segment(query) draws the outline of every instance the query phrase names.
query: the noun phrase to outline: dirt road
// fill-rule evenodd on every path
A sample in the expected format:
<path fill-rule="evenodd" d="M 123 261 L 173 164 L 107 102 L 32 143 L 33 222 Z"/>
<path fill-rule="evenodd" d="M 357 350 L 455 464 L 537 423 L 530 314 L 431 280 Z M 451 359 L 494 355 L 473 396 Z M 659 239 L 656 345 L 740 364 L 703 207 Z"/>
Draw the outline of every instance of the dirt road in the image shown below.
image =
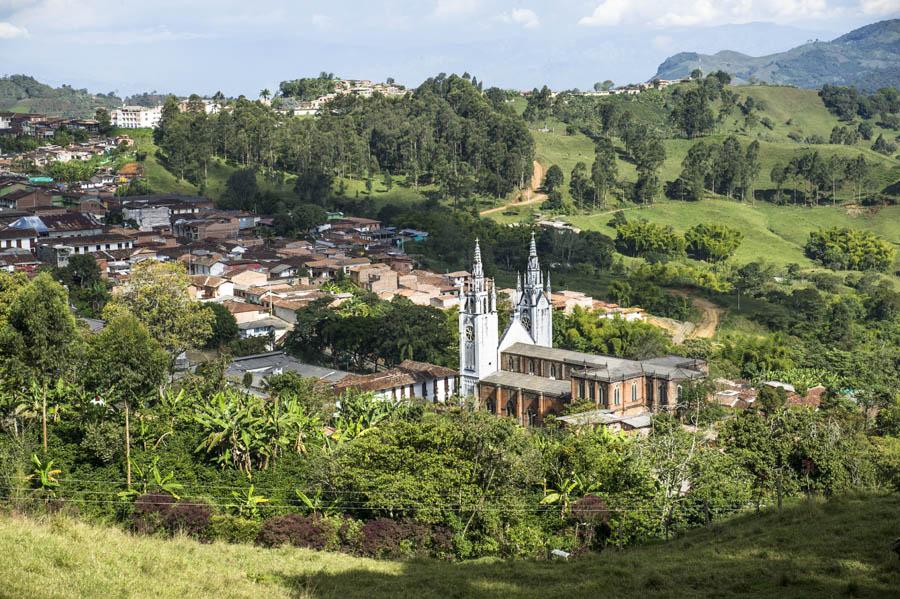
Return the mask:
<path fill-rule="evenodd" d="M 698 322 L 685 322 L 663 317 L 648 316 L 647 321 L 671 332 L 674 343 L 682 343 L 685 339 L 698 338 L 711 338 L 715 334 L 721 318 L 725 310 L 704 298 L 692 297 L 691 304 L 702 313 Z M 682 292 L 675 292 L 680 295 L 688 295 Z"/>
<path fill-rule="evenodd" d="M 533 161 L 533 172 L 529 189 L 525 190 L 520 196 L 523 201 L 515 201 L 493 208 L 481 211 L 480 215 L 485 216 L 505 210 L 510 208 L 542 202 L 547 198 L 546 194 L 538 192 L 543 182 L 544 176 L 544 168 L 538 161 Z"/>

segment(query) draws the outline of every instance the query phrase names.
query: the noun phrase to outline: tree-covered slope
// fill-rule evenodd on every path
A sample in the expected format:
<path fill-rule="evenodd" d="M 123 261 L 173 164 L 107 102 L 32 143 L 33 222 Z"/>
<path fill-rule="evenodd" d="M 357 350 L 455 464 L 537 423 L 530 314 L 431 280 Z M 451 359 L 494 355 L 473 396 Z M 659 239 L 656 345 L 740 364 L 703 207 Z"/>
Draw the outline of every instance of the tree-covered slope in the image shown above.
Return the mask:
<path fill-rule="evenodd" d="M 687 76 L 697 67 L 706 72 L 722 70 L 733 75 L 737 80 L 746 82 L 753 79 L 773 83 L 795 85 L 800 87 L 817 88 L 825 84 L 852 85 L 865 90 L 873 90 L 881 87 L 900 85 L 900 18 L 876 23 L 858 29 L 828 42 L 814 41 L 783 52 L 759 57 L 755 57 L 728 50 L 711 55 L 683 52 L 667 58 L 658 68 L 656 77 L 663 79 L 675 79 Z"/>
<path fill-rule="evenodd" d="M 122 100 L 113 93 L 105 94 L 93 94 L 84 89 L 76 89 L 64 84 L 58 88 L 42 83 L 27 75 L 11 75 L 0 79 L 0 111 L 29 112 L 80 118 L 92 117 L 98 107 L 114 108 L 122 105 Z"/>
<path fill-rule="evenodd" d="M 688 533 L 676 540 L 619 551 L 608 551 L 567 562 L 483 560 L 458 563 L 431 561 L 378 561 L 303 549 L 265 549 L 241 545 L 201 544 L 188 539 L 165 540 L 132 536 L 116 529 L 101 528 L 56 516 L 47 524 L 8 515 L 0 518 L 0 545 L 6 558 L 0 562 L 0 579 L 4 580 L 3 595 L 22 597 L 184 597 L 188 596 L 360 598 L 435 597 L 614 597 L 895 597 L 900 584 L 900 563 L 890 546 L 900 533 L 900 496 L 891 495 L 844 498 L 798 503 L 780 514 L 773 510 L 743 516 Z"/>

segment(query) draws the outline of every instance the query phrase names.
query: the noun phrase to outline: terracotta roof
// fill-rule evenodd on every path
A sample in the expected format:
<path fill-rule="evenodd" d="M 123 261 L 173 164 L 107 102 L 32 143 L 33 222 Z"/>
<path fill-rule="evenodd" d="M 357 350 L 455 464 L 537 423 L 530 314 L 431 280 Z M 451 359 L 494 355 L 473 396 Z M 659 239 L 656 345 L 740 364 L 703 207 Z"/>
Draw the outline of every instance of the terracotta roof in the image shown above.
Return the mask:
<path fill-rule="evenodd" d="M 359 390 L 376 392 L 389 390 L 394 388 L 411 385 L 437 378 L 456 376 L 457 372 L 451 369 L 427 363 L 406 360 L 396 367 L 386 371 L 365 375 L 350 375 L 335 385 L 335 391 L 339 393 L 351 388 Z"/>

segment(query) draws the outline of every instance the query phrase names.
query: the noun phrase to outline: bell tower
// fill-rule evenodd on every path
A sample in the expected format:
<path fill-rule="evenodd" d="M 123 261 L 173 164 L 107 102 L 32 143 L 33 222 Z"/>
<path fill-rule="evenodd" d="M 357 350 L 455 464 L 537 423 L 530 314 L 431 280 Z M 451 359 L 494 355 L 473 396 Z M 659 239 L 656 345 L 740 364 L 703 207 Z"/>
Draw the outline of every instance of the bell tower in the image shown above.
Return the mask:
<path fill-rule="evenodd" d="M 496 303 L 496 293 L 493 280 L 484 277 L 480 246 L 476 239 L 472 276 L 469 284 L 461 284 L 459 290 L 461 301 L 459 317 L 459 332 L 460 392 L 462 396 L 476 395 L 478 381 L 495 372 L 499 369 L 498 317 Z"/>
<path fill-rule="evenodd" d="M 536 345 L 547 347 L 552 347 L 552 306 L 549 271 L 545 283 L 543 274 L 540 269 L 534 234 L 532 232 L 527 266 L 525 274 L 524 284 L 519 290 L 517 285 L 516 312 L 524 328 L 528 331 Z"/>

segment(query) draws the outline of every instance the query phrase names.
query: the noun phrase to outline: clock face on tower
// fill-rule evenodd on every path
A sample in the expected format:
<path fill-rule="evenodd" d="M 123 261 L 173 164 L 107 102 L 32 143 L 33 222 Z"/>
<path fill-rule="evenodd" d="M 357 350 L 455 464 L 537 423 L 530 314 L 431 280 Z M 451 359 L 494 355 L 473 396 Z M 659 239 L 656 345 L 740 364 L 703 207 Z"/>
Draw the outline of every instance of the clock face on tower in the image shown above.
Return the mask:
<path fill-rule="evenodd" d="M 470 324 L 465 326 L 465 337 L 466 341 L 470 342 L 474 341 L 474 330 L 473 326 Z"/>

